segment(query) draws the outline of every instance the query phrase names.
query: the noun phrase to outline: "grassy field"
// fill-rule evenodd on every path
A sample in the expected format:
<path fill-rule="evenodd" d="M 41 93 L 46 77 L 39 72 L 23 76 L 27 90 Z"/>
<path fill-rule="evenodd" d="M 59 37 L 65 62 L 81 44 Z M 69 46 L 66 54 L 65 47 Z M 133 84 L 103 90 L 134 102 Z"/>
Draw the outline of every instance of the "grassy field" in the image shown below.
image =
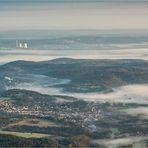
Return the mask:
<path fill-rule="evenodd" d="M 3 134 L 16 136 L 26 138 L 39 138 L 48 137 L 50 136 L 46 134 L 32 133 L 24 133 L 18 132 L 4 131 L 0 131 L 0 134 Z"/>
<path fill-rule="evenodd" d="M 0 97 L 0 101 L 7 100 L 11 100 L 11 98 L 4 97 Z"/>
<path fill-rule="evenodd" d="M 59 127 L 61 126 L 56 123 L 48 120 L 36 119 L 23 119 L 23 120 L 12 123 L 8 125 L 7 126 L 7 127 L 18 126 L 26 125 L 27 126 L 31 126 L 46 127 Z"/>

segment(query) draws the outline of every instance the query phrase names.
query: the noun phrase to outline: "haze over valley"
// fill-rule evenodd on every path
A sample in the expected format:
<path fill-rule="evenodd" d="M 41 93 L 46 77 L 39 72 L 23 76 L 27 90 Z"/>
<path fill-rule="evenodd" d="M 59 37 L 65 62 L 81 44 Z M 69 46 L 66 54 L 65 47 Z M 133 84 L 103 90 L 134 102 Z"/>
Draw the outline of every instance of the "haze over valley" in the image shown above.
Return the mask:
<path fill-rule="evenodd" d="M 134 145 L 135 146 L 140 143 L 146 147 L 147 141 L 147 132 L 143 131 L 147 126 L 147 113 L 148 95 L 147 91 L 148 87 L 147 83 L 148 79 L 147 75 L 148 73 L 148 62 L 145 60 L 111 59 L 105 60 L 91 59 L 82 59 L 60 58 L 47 61 L 36 62 L 26 61 L 16 61 L 5 64 L 0 67 L 1 95 L 1 111 L 8 113 L 19 114 L 22 116 L 34 116 L 48 117 L 50 116 L 55 119 L 58 124 L 61 120 L 62 115 L 62 121 L 66 124 L 72 123 L 77 125 L 82 128 L 81 132 L 88 136 L 87 129 L 91 134 L 91 145 L 100 145 L 108 147 L 108 143 L 105 143 L 97 138 L 97 137 L 104 132 L 100 128 L 100 123 L 109 121 L 106 118 L 111 118 L 110 126 L 108 130 L 111 130 L 111 134 L 109 131 L 100 139 L 105 138 L 112 137 L 112 146 L 116 145 L 124 145 L 123 142 L 114 144 L 114 137 L 120 137 L 124 142 L 124 138 L 127 138 L 126 134 L 130 132 L 124 129 L 125 127 L 129 128 L 133 128 L 129 135 L 134 137 L 135 140 L 128 141 L 126 144 Z M 19 132 L 23 131 L 28 132 L 24 125 L 19 125 L 19 130 L 17 123 L 14 122 L 15 126 L 3 128 L 8 132 Z M 127 119 L 136 121 L 134 128 L 127 124 L 128 123 Z M 114 118 L 122 124 L 117 124 L 119 127 L 114 130 Z M 41 129 L 37 132 L 44 134 L 54 133 L 50 130 L 48 132 L 40 131 Z M 86 107 L 86 111 L 82 112 L 82 104 Z M 33 103 L 37 107 L 30 109 L 30 107 Z M 80 104 L 81 104 L 78 108 L 73 104 Z M 21 121 L 25 122 L 27 127 L 32 125 L 28 125 L 27 121 Z M 122 116 L 122 118 L 118 120 L 118 116 Z M 136 139 L 140 139 L 138 144 Z M 127 122 L 124 126 L 122 123 Z M 60 106 L 58 110 L 56 106 Z M 139 135 L 143 134 L 143 138 Z M 88 112 L 86 117 L 85 112 Z M 64 109 L 62 105 L 66 106 Z M 94 134 L 97 135 L 93 138 Z M 75 116 L 72 119 L 71 116 Z"/>
<path fill-rule="evenodd" d="M 41 147 L 64 148 L 148 148 L 148 18 L 148 1 L 146 0 L 0 0 L 0 147 Z"/>

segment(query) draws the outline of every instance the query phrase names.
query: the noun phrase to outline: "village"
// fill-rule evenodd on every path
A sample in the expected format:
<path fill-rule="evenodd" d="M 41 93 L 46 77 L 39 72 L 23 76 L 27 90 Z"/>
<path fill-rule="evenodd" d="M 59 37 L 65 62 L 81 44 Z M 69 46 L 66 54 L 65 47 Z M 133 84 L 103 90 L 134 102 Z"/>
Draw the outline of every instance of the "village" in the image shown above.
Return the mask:
<path fill-rule="evenodd" d="M 97 105 L 93 104 L 84 108 L 78 107 L 73 106 L 75 105 L 70 105 L 66 103 L 61 104 L 57 103 L 55 103 L 51 105 L 42 106 L 38 103 L 32 106 L 26 105 L 21 106 L 17 105 L 14 105 L 11 101 L 7 100 L 1 100 L 0 103 L 0 112 L 23 115 L 41 117 L 52 117 L 57 120 L 59 121 L 63 121 L 67 123 L 72 123 L 76 125 L 78 125 L 84 128 L 93 128 L 94 131 L 96 127 L 93 125 L 93 127 L 89 127 L 92 126 L 92 122 L 93 123 L 97 121 L 101 118 L 101 111 Z"/>

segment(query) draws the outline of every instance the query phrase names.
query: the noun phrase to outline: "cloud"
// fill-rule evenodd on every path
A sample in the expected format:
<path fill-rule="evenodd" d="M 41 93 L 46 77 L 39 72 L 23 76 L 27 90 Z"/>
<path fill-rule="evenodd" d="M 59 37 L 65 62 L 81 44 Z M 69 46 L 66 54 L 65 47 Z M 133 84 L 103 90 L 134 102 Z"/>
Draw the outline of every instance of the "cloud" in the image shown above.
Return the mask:
<path fill-rule="evenodd" d="M 0 50 L 0 62 L 2 63 L 6 63 L 11 61 L 20 60 L 39 61 L 41 61 L 53 59 L 57 58 L 66 57 L 78 59 L 141 59 L 148 60 L 148 49 L 146 48 L 142 48 L 144 49 L 130 49 L 110 50 L 112 49 L 106 50 L 83 50 L 62 50 L 60 53 L 59 50 L 14 50 L 16 49 L 10 50 Z"/>
<path fill-rule="evenodd" d="M 138 29 L 148 29 L 148 21 L 147 17 L 148 13 L 148 8 L 147 10 L 148 3 L 143 3 L 139 1 L 138 5 L 133 3 L 132 4 L 126 3 L 123 5 L 120 3 L 116 3 L 112 4 L 113 1 L 108 3 L 106 1 L 102 1 L 106 3 L 98 3 L 101 1 L 93 1 L 95 2 L 87 1 L 81 1 L 81 3 L 77 2 L 73 3 L 63 1 L 63 3 L 59 1 L 52 3 L 54 1 L 42 1 L 44 2 L 39 1 L 37 2 L 33 1 L 27 3 L 22 5 L 17 5 L 12 4 L 0 6 L 0 28 L 3 29 Z"/>

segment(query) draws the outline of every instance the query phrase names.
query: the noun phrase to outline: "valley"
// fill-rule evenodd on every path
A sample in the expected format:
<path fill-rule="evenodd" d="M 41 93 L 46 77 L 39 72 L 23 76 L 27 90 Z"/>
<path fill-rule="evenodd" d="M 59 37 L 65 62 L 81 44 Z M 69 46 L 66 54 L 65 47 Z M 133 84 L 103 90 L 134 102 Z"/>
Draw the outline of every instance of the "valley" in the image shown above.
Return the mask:
<path fill-rule="evenodd" d="M 3 146 L 7 146 L 3 135 L 9 135 L 9 141 L 16 136 L 24 143 L 29 142 L 31 146 L 35 146 L 37 140 L 40 140 L 42 146 L 50 146 L 53 144 L 58 147 L 66 146 L 66 147 L 82 145 L 85 147 L 118 147 L 134 147 L 138 139 L 142 146 L 147 148 L 148 142 L 148 125 L 147 111 L 148 105 L 147 93 L 148 73 L 148 62 L 141 60 L 78 60 L 64 58 L 41 62 L 17 61 L 0 66 L 0 115 L 1 119 L 0 128 L 1 128 L 0 137 Z M 127 141 L 127 137 L 133 137 L 132 140 Z M 21 142 L 16 145 L 16 146 L 20 146 Z M 124 141 L 125 138 L 125 143 L 119 141 Z"/>

